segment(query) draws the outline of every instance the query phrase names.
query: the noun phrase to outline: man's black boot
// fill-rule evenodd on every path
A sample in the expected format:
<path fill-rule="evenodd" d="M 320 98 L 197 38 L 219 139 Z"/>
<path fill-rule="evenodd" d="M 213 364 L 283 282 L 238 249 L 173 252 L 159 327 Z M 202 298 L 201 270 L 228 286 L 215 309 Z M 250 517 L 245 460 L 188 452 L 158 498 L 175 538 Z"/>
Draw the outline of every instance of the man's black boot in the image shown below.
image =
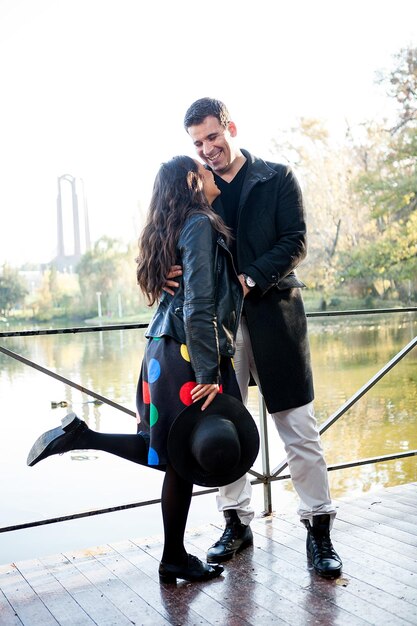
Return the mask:
<path fill-rule="evenodd" d="M 342 562 L 339 556 L 333 547 L 330 537 L 330 514 L 312 516 L 312 526 L 308 520 L 302 520 L 307 529 L 307 543 L 306 541 L 307 555 L 311 560 L 314 570 L 321 576 L 327 578 L 335 578 L 341 575 L 342 567 Z"/>
<path fill-rule="evenodd" d="M 245 548 L 253 545 L 253 537 L 251 529 L 249 525 L 245 525 L 241 523 L 235 510 L 226 510 L 224 514 L 226 525 L 225 529 L 221 537 L 207 552 L 207 563 L 217 563 L 226 561 L 232 558 L 239 552 Z"/>

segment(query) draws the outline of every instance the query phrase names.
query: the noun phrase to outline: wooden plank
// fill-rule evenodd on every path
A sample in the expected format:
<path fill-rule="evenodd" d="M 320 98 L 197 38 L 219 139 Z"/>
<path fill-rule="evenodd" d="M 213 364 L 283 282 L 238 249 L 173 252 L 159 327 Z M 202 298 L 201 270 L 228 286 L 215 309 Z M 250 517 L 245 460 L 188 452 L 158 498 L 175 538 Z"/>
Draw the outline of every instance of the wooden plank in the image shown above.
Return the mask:
<path fill-rule="evenodd" d="M 93 551 L 77 551 L 65 554 L 65 555 L 74 567 L 80 572 L 101 592 L 102 596 L 107 598 L 131 623 L 152 626 L 166 626 L 169 622 L 137 594 L 123 581 L 114 574 L 114 572 L 103 563 L 103 558 L 109 548 L 105 546 L 101 546 Z"/>
<path fill-rule="evenodd" d="M 389 491 L 397 494 L 400 496 L 404 495 L 408 495 L 417 496 L 417 481 L 413 481 L 415 482 L 410 482 L 387 487 L 384 491 Z"/>
<path fill-rule="evenodd" d="M 415 606 L 409 606 L 404 600 L 404 604 L 400 609 L 400 600 L 406 596 L 415 602 L 416 598 L 416 589 L 401 585 L 386 576 L 382 576 L 363 566 L 361 562 L 361 551 L 352 550 L 348 556 L 354 556 L 359 561 L 359 565 L 347 557 L 346 550 L 339 550 L 342 556 L 344 563 L 342 578 L 333 582 L 346 592 L 354 594 L 360 599 L 370 603 L 370 606 L 362 605 L 354 609 L 355 614 L 359 617 L 375 614 L 377 619 L 380 614 L 379 607 L 383 604 L 388 612 L 394 608 L 396 615 L 399 610 L 406 619 L 415 615 Z M 311 579 L 314 584 L 312 588 L 316 593 L 320 592 L 321 579 L 313 574 Z M 338 590 L 337 606 L 351 612 L 352 610 L 345 596 L 346 603 L 341 604 L 340 590 Z M 381 592 L 380 588 L 381 582 L 385 585 L 382 589 L 394 589 L 398 595 L 387 593 L 387 598 L 383 599 L 385 592 Z M 299 545 L 300 554 L 305 551 L 305 538 L 300 536 Z M 284 527 L 283 533 L 278 542 L 288 543 L 285 534 L 288 529 Z M 280 566 L 281 575 L 286 576 L 288 572 Z M 274 547 L 268 546 L 268 552 L 274 552 Z M 294 536 L 290 540 L 292 546 L 295 547 Z M 356 575 L 356 580 L 354 585 L 349 584 Z M 325 598 L 328 598 L 327 587 L 322 587 L 326 592 Z M 371 583 L 372 579 L 377 583 L 374 587 Z M 293 526 L 293 531 L 299 533 L 298 529 Z M 272 526 L 272 533 L 276 529 Z M 259 544 L 256 538 L 256 546 Z"/>
<path fill-rule="evenodd" d="M 95 623 L 101 626 L 132 626 L 131 621 L 127 618 L 101 593 L 99 589 L 94 585 L 76 568 L 72 564 L 67 558 L 62 555 L 56 555 L 40 559 L 41 561 Z"/>
<path fill-rule="evenodd" d="M 395 498 L 398 502 L 412 507 L 416 507 L 417 494 L 417 490 L 409 491 L 411 490 L 402 489 L 401 491 L 393 490 L 396 488 L 390 488 L 385 490 L 384 497 L 390 497 Z M 406 487 L 405 485 L 401 487 Z"/>
<path fill-rule="evenodd" d="M 364 518 L 357 516 L 347 515 L 343 507 L 336 518 L 332 534 L 337 549 L 339 541 L 347 541 L 347 545 L 355 545 L 351 542 L 356 542 L 361 551 L 374 555 L 403 568 L 415 572 L 416 568 L 417 550 L 414 546 L 406 545 L 401 541 L 396 538 L 392 539 L 386 536 L 381 537 L 378 531 L 380 524 L 367 524 L 370 528 L 363 528 L 358 525 L 364 522 Z M 305 539 L 305 532 L 299 524 L 283 526 L 287 520 L 281 516 L 277 516 L 272 519 L 272 524 L 278 528 L 279 526 L 283 532 L 298 537 Z M 382 552 L 381 548 L 381 542 L 384 548 Z"/>
<path fill-rule="evenodd" d="M 395 488 L 389 488 L 382 490 L 370 492 L 365 494 L 359 498 L 360 500 L 369 501 L 394 498 L 398 500 L 405 499 L 410 501 L 412 506 L 416 507 L 417 489 L 413 488 L 413 491 L 408 491 L 404 488 L 402 488 L 406 486 L 400 486 L 399 491 Z M 343 498 L 349 500 L 352 498 Z"/>
<path fill-rule="evenodd" d="M 85 612 L 68 592 L 63 587 L 46 567 L 39 560 L 35 559 L 21 562 L 17 564 L 17 568 L 36 594 L 39 599 L 43 602 L 50 612 L 61 626 L 73 626 L 75 623 L 78 626 L 90 626 L 95 623 Z"/>
<path fill-rule="evenodd" d="M 361 578 L 365 582 L 371 579 L 372 575 L 380 580 L 383 584 L 383 588 L 390 588 L 391 593 L 399 597 L 407 596 L 407 601 L 416 602 L 416 585 L 415 577 L 408 572 L 402 572 L 401 568 L 397 568 L 394 564 L 386 563 L 380 558 L 376 558 L 366 554 L 352 546 L 344 539 L 349 535 L 349 529 L 347 529 L 347 534 L 338 534 L 339 539 L 335 546 L 340 554 L 344 564 L 343 572 L 347 573 L 348 558 L 352 565 L 350 575 L 356 576 L 358 571 L 362 573 Z M 288 543 L 290 540 L 293 547 L 297 549 L 296 537 L 299 536 L 298 551 L 305 553 L 305 542 L 304 533 L 300 535 L 300 530 L 296 527 L 289 527 L 287 523 L 283 520 L 277 520 L 273 519 L 273 527 L 281 530 L 282 535 L 279 541 Z M 340 522 L 336 518 L 332 535 L 337 532 Z M 395 577 L 400 569 L 400 574 L 401 582 Z M 291 535 L 292 538 L 287 539 L 286 535 Z M 381 536 L 379 546 L 381 552 Z M 406 550 L 411 550 L 408 546 Z"/>
<path fill-rule="evenodd" d="M 274 592 L 277 609 L 283 620 L 293 625 L 313 623 L 328 624 L 344 626 L 363 626 L 366 622 L 336 607 L 310 591 L 310 573 L 299 575 L 303 571 L 296 568 L 295 582 L 284 577 L 286 563 L 272 566 L 273 562 L 278 560 L 275 556 L 271 556 L 268 546 L 266 550 L 260 549 L 255 523 L 254 528 L 255 549 L 248 548 L 234 558 L 231 562 L 225 563 L 226 571 L 232 570 L 234 575 L 244 580 L 250 580 L 250 584 L 254 585 L 259 588 L 259 603 L 263 601 L 262 596 L 265 588 Z M 202 540 L 197 536 L 193 535 L 187 539 L 199 545 Z M 206 533 L 203 540 L 207 539 Z"/>
<path fill-rule="evenodd" d="M 378 500 L 388 509 L 395 511 L 400 511 L 404 513 L 409 516 L 410 515 L 417 516 L 417 504 L 411 503 L 405 503 L 401 501 L 393 494 L 388 493 L 387 495 L 383 494 L 383 500 Z"/>
<path fill-rule="evenodd" d="M 390 487 L 382 491 L 376 492 L 369 494 L 369 497 L 375 495 L 379 497 L 383 497 L 385 499 L 395 499 L 400 502 L 404 500 L 408 502 L 408 506 L 412 507 L 417 508 L 417 483 L 412 483 L 404 485 L 399 485 L 395 487 Z"/>
<path fill-rule="evenodd" d="M 387 526 L 395 531 L 395 533 L 400 533 L 403 541 L 417 547 L 417 525 L 414 518 L 409 518 L 403 515 L 399 516 L 395 515 L 391 515 L 389 510 L 384 512 L 384 511 L 378 509 L 376 505 L 372 507 L 358 502 L 353 502 L 344 506 L 350 510 L 354 510 L 358 516 L 364 519 L 372 521 L 377 529 L 380 525 Z"/>
<path fill-rule="evenodd" d="M 328 603 L 333 614 L 341 616 L 340 624 L 346 623 L 349 624 L 353 622 L 360 623 L 366 620 L 363 604 L 356 598 L 345 599 L 338 594 L 339 591 L 345 589 L 341 585 L 339 590 L 340 582 L 346 582 L 346 574 L 339 580 L 325 580 L 315 575 L 307 565 L 308 562 L 305 553 L 305 538 L 299 539 L 299 545 L 298 562 L 302 564 L 307 572 L 307 579 L 305 583 L 310 591 L 316 598 L 316 602 Z M 262 550 L 255 553 L 256 560 L 262 557 L 263 552 L 267 553 L 267 559 L 272 552 L 273 557 L 282 552 L 283 544 L 279 542 L 271 546 L 267 542 L 265 546 L 259 544 L 257 539 L 257 544 Z M 293 580 L 293 574 L 289 568 L 285 568 L 276 569 L 275 562 L 272 569 L 281 576 L 286 577 L 290 574 Z M 267 530 L 270 535 L 275 538 L 276 529 L 273 526 Z M 292 542 L 294 547 L 294 539 Z"/>
<path fill-rule="evenodd" d="M 344 609 L 345 611 L 365 620 L 372 618 L 373 623 L 382 623 L 383 618 L 383 614 L 378 605 L 372 604 L 370 595 L 368 582 L 371 577 L 372 580 L 372 572 L 368 569 L 364 572 L 364 568 L 361 566 L 362 572 L 365 574 L 360 582 L 361 586 L 365 586 L 366 593 L 361 594 L 353 593 L 354 589 L 350 587 L 350 581 L 357 568 L 354 562 L 349 559 L 345 550 L 341 550 L 339 546 L 339 551 L 342 555 L 344 566 L 342 577 L 332 583 L 332 589 L 329 588 L 328 582 L 315 575 L 311 572 L 310 588 L 316 595 L 320 595 L 324 598 L 333 603 L 340 609 Z M 300 551 L 305 551 L 304 542 L 304 538 L 300 542 Z"/>
<path fill-rule="evenodd" d="M 231 567 L 226 567 L 225 579 L 227 584 L 222 589 L 218 587 L 214 588 L 215 596 L 218 601 L 227 603 L 230 608 L 238 615 L 242 617 L 248 616 L 247 618 L 251 624 L 267 623 L 276 624 L 293 624 L 307 623 L 311 618 L 311 614 L 301 607 L 286 598 L 269 585 L 265 585 L 258 577 L 254 577 L 242 563 L 242 559 L 237 559 Z M 230 597 L 234 598 L 231 605 Z"/>
<path fill-rule="evenodd" d="M 160 585 L 157 579 L 153 580 L 141 571 L 138 566 L 140 562 L 139 559 L 135 561 L 136 567 L 122 555 L 130 552 L 142 552 L 144 556 L 142 561 L 149 560 L 152 564 L 152 571 L 155 572 L 156 563 L 154 559 L 132 543 L 123 542 L 122 544 L 114 544 L 114 551 L 109 545 L 109 552 L 104 556 L 100 557 L 101 562 L 130 587 L 147 602 L 151 605 L 171 623 L 197 623 L 198 617 L 194 610 L 193 600 L 196 595 L 201 593 L 201 589 L 194 585 L 180 582 L 177 586 L 171 585 Z M 202 620 L 202 623 L 211 623 L 215 619 L 215 623 L 226 624 L 233 618 L 232 614 L 226 610 L 219 611 L 217 606 L 208 606 L 206 614 L 206 620 Z M 191 608 L 191 619 L 187 619 Z"/>
<path fill-rule="evenodd" d="M 22 623 L 15 611 L 10 604 L 5 596 L 0 589 L 0 626 L 22 626 Z"/>
<path fill-rule="evenodd" d="M 18 615 L 22 623 L 32 626 L 55 626 L 59 623 L 51 614 L 40 599 L 36 595 L 33 590 L 14 565 L 0 567 L 1 583 L 1 590 L 16 614 Z"/>
<path fill-rule="evenodd" d="M 157 608 L 165 618 L 170 620 L 174 624 L 181 624 L 188 625 L 197 624 L 208 625 L 210 616 L 200 615 L 194 600 L 202 593 L 199 583 L 189 584 L 183 581 L 175 585 L 159 586 L 158 565 L 162 546 L 161 542 L 154 539 L 145 541 L 141 539 L 137 544 L 133 541 L 119 542 L 110 546 L 126 560 L 137 568 L 154 583 L 143 586 L 140 592 L 143 598 Z M 147 552 L 147 547 L 152 545 L 159 558 L 155 558 Z M 219 614 L 218 618 L 222 620 L 224 616 Z M 211 584 L 208 582 L 203 585 Z"/>
<path fill-rule="evenodd" d="M 246 626 L 250 624 L 319 624 L 323 626 L 357 626 L 387 624 L 394 626 L 417 624 L 417 483 L 398 487 L 379 493 L 370 493 L 355 501 L 341 501 L 331 537 L 344 562 L 343 575 L 337 580 L 325 580 L 314 573 L 306 557 L 305 546 L 306 532 L 295 514 L 280 514 L 270 518 L 258 518 L 253 521 L 254 545 L 226 564 L 222 577 L 200 584 L 159 585 L 158 565 L 162 549 L 162 537 L 133 540 L 63 555 L 57 555 L 0 567 L 0 626 L 71 626 L 144 624 L 155 626 L 173 624 L 184 626 Z M 204 560 L 207 548 L 219 537 L 223 529 L 219 524 L 186 532 L 186 549 Z"/>
<path fill-rule="evenodd" d="M 411 532 L 411 528 L 413 530 L 412 534 L 417 534 L 417 508 L 407 507 L 413 511 L 410 513 L 399 509 L 399 506 L 394 506 L 390 507 L 385 505 L 387 501 L 385 497 L 380 499 L 372 501 L 362 500 L 358 500 L 354 503 L 356 507 L 376 513 L 388 520 L 392 523 L 394 520 L 404 522 L 403 526 L 407 525 L 407 532 Z"/>
<path fill-rule="evenodd" d="M 374 523 L 366 522 L 364 519 L 344 509 L 338 514 L 336 521 L 337 525 L 343 523 L 347 525 L 349 534 L 367 535 L 366 536 L 368 540 L 378 546 L 380 546 L 382 541 L 390 549 L 401 554 L 410 549 L 410 546 L 404 543 L 400 538 L 400 534 L 392 533 L 392 536 L 388 536 L 387 533 L 383 534 L 383 540 L 378 528 Z M 412 545 L 411 549 L 416 549 Z"/>
<path fill-rule="evenodd" d="M 210 594 L 210 588 L 224 585 L 224 575 L 203 583 L 194 583 L 188 586 L 190 590 L 187 600 L 195 613 L 209 622 L 209 624 L 223 624 L 227 626 L 230 624 L 236 626 L 249 624 L 249 616 L 242 618 L 236 615 L 229 609 L 223 605 L 215 601 Z M 141 547 L 157 561 L 160 557 L 160 546 L 151 542 L 149 542 Z M 155 569 L 148 573 L 156 577 Z M 200 553 L 195 554 L 200 558 L 204 555 Z"/>
<path fill-rule="evenodd" d="M 366 576 L 366 572 L 361 579 L 349 574 L 343 574 L 343 582 L 340 584 L 345 585 L 345 591 L 369 603 L 378 607 L 386 612 L 384 620 L 376 623 L 394 624 L 396 619 L 405 621 L 407 623 L 417 624 L 417 605 L 410 603 L 402 597 L 395 596 L 390 593 L 390 587 L 382 588 L 378 585 L 379 579 L 374 580 L 374 576 L 368 574 L 368 581 L 362 580 Z M 353 570 L 356 574 L 357 568 L 351 568 L 349 563 L 349 572 Z M 375 585 L 371 584 L 375 581 Z"/>
<path fill-rule="evenodd" d="M 404 525 L 392 519 L 392 525 L 389 519 L 374 513 L 365 510 L 353 505 L 352 503 L 344 503 L 343 508 L 339 514 L 343 519 L 346 513 L 356 517 L 358 526 L 365 528 L 371 528 L 376 532 L 381 535 L 396 539 L 406 544 L 416 547 L 417 545 L 417 535 L 414 528 L 413 529 L 414 533 L 399 527 Z M 408 527 L 412 527 L 412 525 L 408 523 Z"/>
<path fill-rule="evenodd" d="M 249 576 L 246 571 L 233 567 L 228 567 L 225 563 L 225 570 L 221 584 L 214 585 L 207 589 L 206 593 L 210 595 L 212 601 L 226 607 L 232 612 L 239 623 L 250 624 L 282 624 L 291 623 L 285 618 L 284 608 L 280 602 L 279 596 L 262 585 L 260 581 L 256 580 Z"/>
<path fill-rule="evenodd" d="M 306 623 L 314 618 L 321 619 L 320 623 L 326 623 L 326 620 L 331 620 L 335 624 L 365 624 L 363 620 L 339 609 L 323 601 L 323 597 L 312 594 L 310 589 L 311 579 L 311 573 L 308 569 L 305 555 L 295 554 L 291 549 L 287 550 L 283 549 L 276 552 L 272 543 L 261 544 L 268 537 L 259 537 L 257 531 L 256 521 L 254 525 L 255 535 L 255 546 L 253 550 L 247 549 L 236 557 L 232 562 L 235 569 L 237 561 L 247 563 L 243 566 L 259 579 L 260 576 L 264 584 L 272 589 L 283 598 L 300 606 L 307 614 L 299 615 L 299 608 L 294 613 L 292 605 L 287 605 L 287 610 L 283 612 L 283 618 L 293 624 Z M 326 585 L 335 583 L 333 581 L 323 581 Z M 283 551 L 288 560 L 281 559 Z M 335 610 L 340 618 L 335 619 Z M 298 566 L 293 566 L 296 560 Z"/>
<path fill-rule="evenodd" d="M 399 566 L 406 572 L 414 574 L 417 570 L 417 548 L 407 546 L 406 551 L 403 544 L 398 543 L 402 548 L 402 553 L 400 549 L 396 551 L 392 550 L 383 540 L 381 546 L 381 541 L 377 544 L 368 540 L 369 530 L 359 534 L 350 533 L 350 525 L 339 519 L 332 532 L 332 539 L 336 543 L 354 548 L 362 553 L 379 558 L 395 566 Z"/>

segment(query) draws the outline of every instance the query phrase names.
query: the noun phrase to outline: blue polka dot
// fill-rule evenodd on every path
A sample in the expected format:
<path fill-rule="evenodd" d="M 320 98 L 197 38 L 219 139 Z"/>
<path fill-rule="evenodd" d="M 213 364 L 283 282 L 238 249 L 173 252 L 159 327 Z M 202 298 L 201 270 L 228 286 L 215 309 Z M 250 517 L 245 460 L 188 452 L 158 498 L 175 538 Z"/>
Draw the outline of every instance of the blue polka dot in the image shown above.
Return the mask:
<path fill-rule="evenodd" d="M 148 453 L 148 464 L 151 465 L 159 465 L 159 456 L 155 449 L 151 447 L 150 446 Z"/>
<path fill-rule="evenodd" d="M 160 365 L 159 361 L 153 358 L 149 360 L 148 375 L 148 382 L 150 383 L 154 383 L 159 378 L 161 371 Z"/>

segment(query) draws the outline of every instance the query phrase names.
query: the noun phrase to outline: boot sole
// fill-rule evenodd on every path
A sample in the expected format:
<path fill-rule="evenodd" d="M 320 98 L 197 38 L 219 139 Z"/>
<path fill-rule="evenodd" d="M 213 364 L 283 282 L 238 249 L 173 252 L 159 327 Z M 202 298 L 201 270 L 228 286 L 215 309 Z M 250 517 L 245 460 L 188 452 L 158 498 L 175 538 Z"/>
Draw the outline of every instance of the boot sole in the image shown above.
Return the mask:
<path fill-rule="evenodd" d="M 330 579 L 334 579 L 339 578 L 342 572 L 342 568 L 339 570 L 332 572 L 323 572 L 319 570 L 312 565 L 314 570 L 316 574 L 323 578 Z"/>
<path fill-rule="evenodd" d="M 63 435 L 63 431 L 67 433 L 76 418 L 78 419 L 75 413 L 70 413 L 61 420 L 62 427 L 57 427 L 46 432 L 39 436 L 33 445 L 27 457 L 27 465 L 31 467 L 40 461 L 42 456 L 47 449 L 49 445 L 59 437 Z"/>
<path fill-rule="evenodd" d="M 50 444 L 59 437 L 63 435 L 63 430 L 61 427 L 57 427 L 42 434 L 36 441 L 32 447 L 27 458 L 27 466 L 33 466 L 40 461 L 42 455 Z"/>
<path fill-rule="evenodd" d="M 223 569 L 219 571 L 216 571 L 211 574 L 195 577 L 184 575 L 177 575 L 170 573 L 159 573 L 159 579 L 160 583 L 167 584 L 177 584 L 177 579 L 184 580 L 188 582 L 205 582 L 211 580 L 220 576 L 223 571 Z"/>

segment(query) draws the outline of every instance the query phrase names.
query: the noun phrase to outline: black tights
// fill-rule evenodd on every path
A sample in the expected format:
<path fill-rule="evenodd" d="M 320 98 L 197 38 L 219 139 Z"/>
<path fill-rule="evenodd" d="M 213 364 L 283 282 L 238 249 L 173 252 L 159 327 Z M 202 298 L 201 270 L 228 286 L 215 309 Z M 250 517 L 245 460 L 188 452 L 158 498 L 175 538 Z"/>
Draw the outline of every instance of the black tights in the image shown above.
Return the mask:
<path fill-rule="evenodd" d="M 184 535 L 192 494 L 192 484 L 179 476 L 172 466 L 168 464 L 166 470 L 162 488 L 161 501 L 162 513 L 165 538 L 162 559 L 166 563 L 178 565 L 183 564 L 187 555 L 184 545 Z M 139 434 L 118 434 L 102 433 L 87 429 L 76 442 L 77 449 L 88 449 L 101 450 L 118 456 L 141 465 L 148 466 L 148 448 L 146 440 Z"/>
<path fill-rule="evenodd" d="M 87 429 L 76 442 L 77 449 L 88 449 L 101 450 L 116 455 L 132 462 L 148 466 L 148 449 L 146 441 L 140 434 L 120 434 L 102 433 Z"/>
<path fill-rule="evenodd" d="M 184 535 L 192 494 L 193 485 L 179 476 L 172 466 L 168 463 L 162 489 L 161 501 L 165 540 L 162 558 L 162 561 L 171 564 L 179 565 L 183 563 L 187 555 L 184 545 Z"/>

